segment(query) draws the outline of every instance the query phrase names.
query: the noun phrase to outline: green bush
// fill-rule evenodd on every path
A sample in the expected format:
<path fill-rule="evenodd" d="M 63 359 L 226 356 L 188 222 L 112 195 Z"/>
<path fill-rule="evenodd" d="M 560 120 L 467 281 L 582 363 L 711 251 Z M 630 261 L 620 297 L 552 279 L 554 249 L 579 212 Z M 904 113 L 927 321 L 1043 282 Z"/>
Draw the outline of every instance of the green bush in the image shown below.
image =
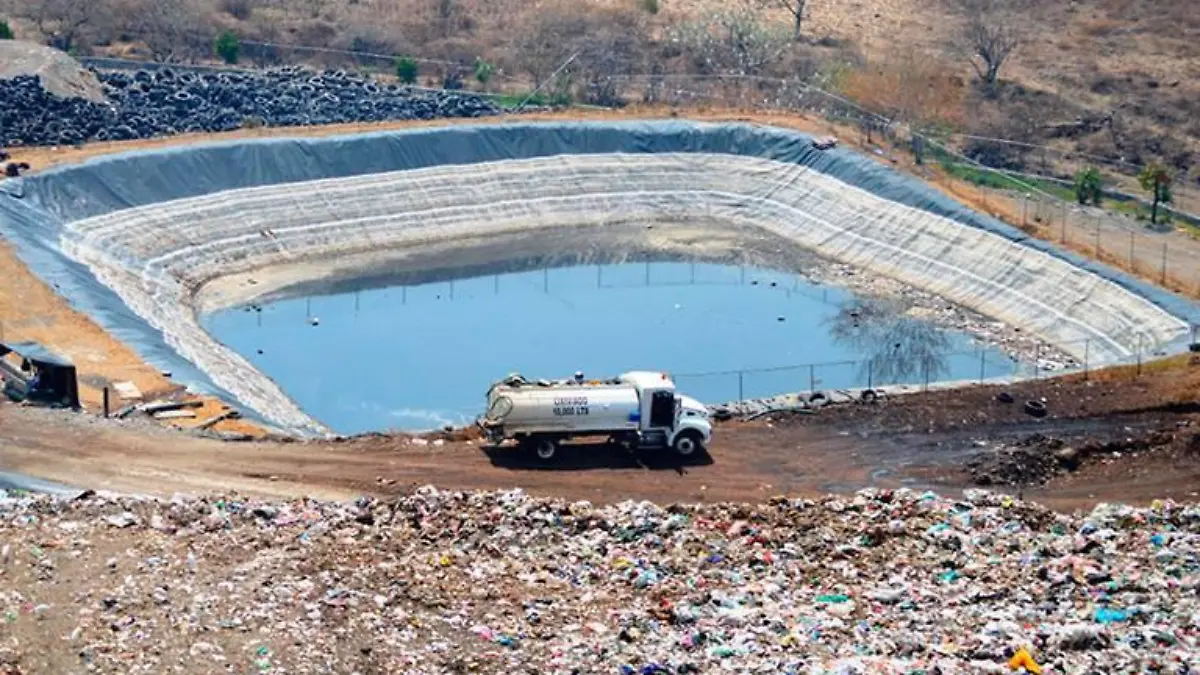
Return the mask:
<path fill-rule="evenodd" d="M 1075 181 L 1075 195 L 1079 204 L 1085 205 L 1089 203 L 1099 206 L 1101 202 L 1103 185 L 1102 177 L 1097 169 L 1093 167 L 1088 167 L 1077 173 Z"/>
<path fill-rule="evenodd" d="M 417 81 L 419 69 L 417 61 L 409 57 L 398 57 L 395 61 L 395 69 L 397 77 L 406 84 L 413 84 Z"/>
<path fill-rule="evenodd" d="M 226 30 L 217 36 L 214 42 L 214 50 L 219 57 L 227 64 L 237 64 L 240 53 L 240 41 L 233 31 Z"/>
<path fill-rule="evenodd" d="M 1144 190 L 1151 193 L 1153 200 L 1151 210 L 1151 224 L 1160 224 L 1160 206 L 1172 202 L 1173 198 L 1171 184 L 1173 177 L 1170 171 L 1158 163 L 1154 162 L 1144 167 L 1139 176 L 1139 181 Z"/>
<path fill-rule="evenodd" d="M 482 85 L 486 85 L 490 80 L 494 71 L 494 66 L 491 64 L 480 59 L 476 59 L 474 70 L 476 80 Z"/>
<path fill-rule="evenodd" d="M 642 8 L 648 13 L 652 15 L 658 14 L 660 8 L 659 5 L 659 0 L 642 0 Z"/>
<path fill-rule="evenodd" d="M 6 40 L 10 40 L 14 39 L 14 34 L 6 20 L 0 20 L 0 39 Z"/>

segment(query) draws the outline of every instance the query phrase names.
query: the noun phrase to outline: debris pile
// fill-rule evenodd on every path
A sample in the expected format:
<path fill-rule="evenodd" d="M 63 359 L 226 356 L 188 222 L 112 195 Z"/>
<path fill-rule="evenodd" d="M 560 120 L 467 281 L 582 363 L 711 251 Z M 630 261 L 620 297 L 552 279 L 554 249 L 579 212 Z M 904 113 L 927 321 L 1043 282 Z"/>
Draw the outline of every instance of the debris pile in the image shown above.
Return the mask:
<path fill-rule="evenodd" d="M 92 141 L 120 141 L 188 133 L 216 133 L 254 126 L 284 127 L 395 120 L 420 120 L 451 117 L 479 117 L 499 114 L 499 109 L 484 97 L 466 93 L 420 90 L 411 87 L 381 84 L 340 71 L 318 73 L 293 66 L 260 72 L 176 72 L 170 69 L 96 73 L 109 104 L 77 97 L 61 98 L 47 91 L 37 75 L 23 75 L 0 81 L 0 148 L 7 146 L 72 145 Z"/>
<path fill-rule="evenodd" d="M 1153 431 L 1147 434 L 1111 441 L 1085 440 L 1069 445 L 1063 439 L 1036 434 L 978 455 L 967 462 L 965 467 L 975 485 L 984 486 L 998 485 L 1021 486 L 1043 485 L 1056 475 L 1075 470 L 1087 461 L 1120 459 L 1126 453 L 1136 457 L 1138 453 L 1167 447 L 1176 442 L 1178 435 L 1167 431 Z M 1190 442 L 1195 443 L 1199 435 L 1195 435 Z M 1184 448 L 1189 441 L 1183 437 Z"/>
<path fill-rule="evenodd" d="M 1007 672 L 1011 661 L 1049 673 L 1193 672 L 1200 667 L 1200 506 L 1164 502 L 1145 509 L 1103 504 L 1086 516 L 1068 516 L 986 491 L 967 491 L 961 501 L 910 491 L 869 491 L 817 500 L 777 498 L 767 503 L 658 506 L 638 501 L 606 506 L 532 498 L 521 492 L 463 493 L 424 487 L 388 501 L 262 503 L 233 495 L 165 501 L 89 494 L 74 499 L 11 493 L 0 498 L 1 658 L 20 672 L 170 672 L 175 668 L 241 672 L 866 673 Z"/>

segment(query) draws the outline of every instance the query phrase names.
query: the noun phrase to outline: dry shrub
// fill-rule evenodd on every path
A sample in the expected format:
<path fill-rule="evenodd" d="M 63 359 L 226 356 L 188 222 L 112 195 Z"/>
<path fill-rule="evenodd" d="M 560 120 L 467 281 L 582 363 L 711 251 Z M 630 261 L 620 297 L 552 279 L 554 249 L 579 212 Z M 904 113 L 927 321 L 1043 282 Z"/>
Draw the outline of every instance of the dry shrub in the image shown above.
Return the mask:
<path fill-rule="evenodd" d="M 1117 20 L 1106 17 L 1099 17 L 1081 22 L 1080 26 L 1086 34 L 1092 37 L 1100 38 L 1112 36 L 1125 29 L 1129 24 L 1125 21 Z"/>
<path fill-rule="evenodd" d="M 883 60 L 851 73 L 843 86 L 843 93 L 864 106 L 889 117 L 912 123 L 937 123 L 958 124 L 963 121 L 964 105 L 968 92 L 967 84 L 954 68 L 929 56 L 917 54 L 908 54 Z"/>
<path fill-rule="evenodd" d="M 255 6 L 254 0 L 220 0 L 219 7 L 221 11 L 239 20 L 244 21 L 249 19 L 253 13 Z"/>

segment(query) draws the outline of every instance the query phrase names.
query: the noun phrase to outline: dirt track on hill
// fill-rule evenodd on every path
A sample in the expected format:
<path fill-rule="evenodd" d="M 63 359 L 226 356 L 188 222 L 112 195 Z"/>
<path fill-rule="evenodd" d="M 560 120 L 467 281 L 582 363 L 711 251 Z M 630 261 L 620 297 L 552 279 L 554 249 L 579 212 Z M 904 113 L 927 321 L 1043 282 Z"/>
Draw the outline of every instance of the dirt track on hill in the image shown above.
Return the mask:
<path fill-rule="evenodd" d="M 0 469 L 90 488 L 165 495 L 233 490 L 256 496 L 350 498 L 364 494 L 391 496 L 423 483 L 456 489 L 502 489 L 518 486 L 535 494 L 605 502 L 628 498 L 666 503 L 681 501 L 758 501 L 777 494 L 805 495 L 856 490 L 865 486 L 926 488 L 950 494 L 974 484 L 965 464 L 1036 434 L 1056 438 L 1065 444 L 1108 448 L 1074 469 L 1054 476 L 1042 486 L 1007 483 L 1003 488 L 1063 509 L 1086 507 L 1099 501 L 1147 502 L 1156 498 L 1195 499 L 1200 482 L 1200 359 L 1192 358 L 1132 380 L 1133 372 L 1027 383 L 1005 389 L 1015 400 L 1001 403 L 996 386 L 915 394 L 876 403 L 827 408 L 812 414 L 721 424 L 709 456 L 684 466 L 667 454 L 629 452 L 605 445 L 566 447 L 557 465 L 549 469 L 509 448 L 491 449 L 458 436 L 414 440 L 403 436 L 364 436 L 337 442 L 220 442 L 166 430 L 147 422 L 117 422 L 89 416 L 0 404 Z M 1024 413 L 1023 401 L 1044 398 L 1050 413 L 1039 419 Z"/>

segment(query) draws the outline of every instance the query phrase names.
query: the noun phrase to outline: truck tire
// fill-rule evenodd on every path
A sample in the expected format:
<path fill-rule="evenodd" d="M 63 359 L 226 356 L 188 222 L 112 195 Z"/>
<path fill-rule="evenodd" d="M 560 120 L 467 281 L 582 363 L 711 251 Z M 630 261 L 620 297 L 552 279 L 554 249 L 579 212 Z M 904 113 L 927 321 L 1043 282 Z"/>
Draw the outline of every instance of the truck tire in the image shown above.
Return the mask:
<path fill-rule="evenodd" d="M 556 456 L 558 449 L 558 441 L 551 437 L 531 438 L 529 444 L 535 455 L 540 460 L 546 462 L 550 461 Z"/>
<path fill-rule="evenodd" d="M 686 431 L 681 433 L 674 439 L 673 446 L 676 453 L 681 456 L 686 457 L 692 456 L 703 449 L 703 444 L 702 437 L 697 433 L 693 431 Z"/>

